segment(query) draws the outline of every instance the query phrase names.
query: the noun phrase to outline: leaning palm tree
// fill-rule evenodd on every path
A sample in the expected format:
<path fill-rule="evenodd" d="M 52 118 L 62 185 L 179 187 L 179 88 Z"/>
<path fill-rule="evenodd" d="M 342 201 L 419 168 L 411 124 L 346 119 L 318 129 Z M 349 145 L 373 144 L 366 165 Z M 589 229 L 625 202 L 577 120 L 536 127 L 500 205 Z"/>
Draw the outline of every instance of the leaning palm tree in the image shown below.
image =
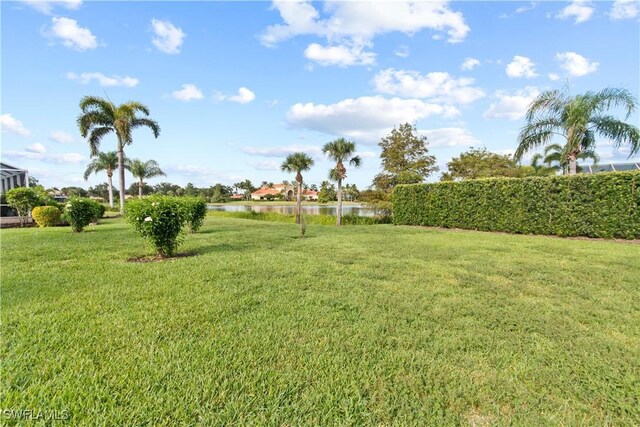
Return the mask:
<path fill-rule="evenodd" d="M 281 169 L 283 172 L 296 173 L 295 179 L 297 183 L 296 200 L 296 224 L 300 224 L 302 186 L 303 180 L 302 172 L 309 170 L 314 165 L 314 160 L 305 153 L 298 152 L 289 155 L 281 165 Z"/>
<path fill-rule="evenodd" d="M 567 153 L 564 152 L 565 148 L 559 144 L 550 144 L 545 149 L 543 162 L 556 170 L 562 171 L 563 174 L 567 174 L 569 170 L 569 166 L 567 160 Z M 600 161 L 599 157 L 595 150 L 590 148 L 581 152 L 576 156 L 576 160 L 592 160 L 594 166 Z M 575 170 L 578 170 L 577 165 Z"/>
<path fill-rule="evenodd" d="M 155 160 L 149 160 L 145 162 L 138 159 L 134 159 L 129 161 L 127 161 L 125 166 L 131 173 L 134 177 L 138 178 L 138 194 L 139 198 L 142 198 L 142 191 L 144 184 L 144 179 L 147 179 L 160 176 L 167 176 L 161 169 Z"/>
<path fill-rule="evenodd" d="M 159 135 L 160 128 L 157 122 L 146 117 L 150 114 L 148 107 L 138 102 L 128 102 L 117 106 L 109 100 L 93 96 L 84 96 L 80 102 L 81 113 L 76 120 L 83 139 L 89 136 L 88 140 L 91 152 L 91 157 L 98 155 L 100 143 L 105 136 L 113 132 L 117 138 L 117 146 L 119 177 L 120 203 L 120 211 L 124 212 L 125 176 L 125 167 L 124 146 L 132 144 L 132 130 L 141 127 L 147 127 L 151 129 L 156 139 Z M 142 113 L 145 117 L 139 117 L 136 113 Z"/>
<path fill-rule="evenodd" d="M 580 153 L 595 149 L 595 136 L 599 135 L 612 141 L 616 147 L 626 143 L 631 145 L 630 156 L 640 151 L 640 132 L 638 128 L 607 114 L 608 109 L 621 107 L 626 113 L 625 120 L 635 111 L 638 102 L 626 89 L 608 88 L 597 92 L 588 92 L 584 94 L 572 96 L 565 91 L 552 90 L 543 92 L 530 104 L 526 117 L 527 123 L 522 129 L 518 138 L 518 147 L 514 156 L 518 162 L 525 153 L 538 147 L 548 145 L 554 137 L 559 136 L 565 140 L 563 155 L 568 165 L 569 174 L 574 175 L 577 170 L 577 160 Z"/>
<path fill-rule="evenodd" d="M 354 142 L 348 141 L 343 138 L 339 138 L 324 145 L 322 150 L 330 159 L 336 162 L 336 166 L 331 170 L 329 175 L 330 179 L 337 181 L 337 198 L 338 206 L 336 214 L 336 225 L 342 225 L 342 197 L 343 199 L 342 183 L 346 176 L 347 171 L 344 162 L 348 162 L 351 166 L 359 167 L 361 163 L 360 157 L 355 155 L 356 147 Z"/>
<path fill-rule="evenodd" d="M 113 187 L 112 183 L 113 171 L 118 168 L 118 159 L 117 152 L 113 151 L 114 152 L 99 152 L 88 165 L 84 175 L 85 182 L 91 174 L 96 174 L 102 171 L 106 171 L 108 180 L 108 192 L 109 204 L 112 209 L 114 207 L 113 198 Z M 125 168 L 127 167 L 125 161 Z"/>

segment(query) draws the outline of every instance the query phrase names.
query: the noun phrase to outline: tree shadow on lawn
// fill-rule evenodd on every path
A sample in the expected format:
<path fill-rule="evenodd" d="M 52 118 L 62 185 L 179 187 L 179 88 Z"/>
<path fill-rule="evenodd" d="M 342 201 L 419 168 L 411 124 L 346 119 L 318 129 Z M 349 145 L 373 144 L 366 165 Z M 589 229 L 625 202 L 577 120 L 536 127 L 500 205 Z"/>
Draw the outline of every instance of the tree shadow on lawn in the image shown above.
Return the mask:
<path fill-rule="evenodd" d="M 171 256 L 162 257 L 156 254 L 137 256 L 132 256 L 126 259 L 127 262 L 141 263 L 171 261 L 202 255 L 219 252 L 242 251 L 249 247 L 250 243 L 236 244 L 221 243 L 215 244 L 201 246 L 184 251 L 178 252 Z"/>

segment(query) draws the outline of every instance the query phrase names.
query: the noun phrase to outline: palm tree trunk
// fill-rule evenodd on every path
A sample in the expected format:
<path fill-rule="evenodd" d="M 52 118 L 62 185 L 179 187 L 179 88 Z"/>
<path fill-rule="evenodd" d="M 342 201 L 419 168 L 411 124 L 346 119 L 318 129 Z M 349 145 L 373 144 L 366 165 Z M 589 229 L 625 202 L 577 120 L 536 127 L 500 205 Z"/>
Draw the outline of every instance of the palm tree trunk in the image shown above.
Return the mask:
<path fill-rule="evenodd" d="M 112 172 L 108 173 L 108 192 L 109 204 L 112 209 L 114 207 L 113 196 L 112 176 Z"/>
<path fill-rule="evenodd" d="M 336 214 L 337 220 L 337 224 L 338 226 L 342 225 L 342 179 L 338 179 L 337 184 L 337 199 L 338 205 Z"/>
<path fill-rule="evenodd" d="M 572 153 L 573 154 L 570 154 L 568 158 L 569 162 L 569 175 L 575 175 L 577 172 L 577 160 L 576 155 Z"/>
<path fill-rule="evenodd" d="M 120 202 L 120 213 L 122 214 L 124 213 L 125 191 L 125 176 L 124 159 L 123 144 L 119 141 L 118 148 L 118 158 L 119 180 Z"/>
<path fill-rule="evenodd" d="M 141 178 L 139 178 L 138 187 L 138 197 L 141 199 L 143 195 L 142 193 L 143 185 L 143 179 Z"/>
<path fill-rule="evenodd" d="M 297 181 L 297 185 L 296 204 L 296 224 L 300 224 L 301 203 L 302 199 L 301 196 L 302 190 L 302 181 L 301 179 Z"/>

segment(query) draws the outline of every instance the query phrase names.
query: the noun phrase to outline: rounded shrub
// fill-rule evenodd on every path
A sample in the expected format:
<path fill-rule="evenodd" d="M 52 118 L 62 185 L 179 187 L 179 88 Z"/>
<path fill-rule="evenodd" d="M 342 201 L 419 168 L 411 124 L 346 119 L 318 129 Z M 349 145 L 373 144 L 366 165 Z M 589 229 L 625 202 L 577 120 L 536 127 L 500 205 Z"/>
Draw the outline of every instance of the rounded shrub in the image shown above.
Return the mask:
<path fill-rule="evenodd" d="M 178 198 L 167 196 L 153 196 L 143 199 L 135 199 L 127 202 L 125 214 L 128 221 L 143 238 L 149 240 L 161 257 L 172 256 L 181 242 L 181 231 L 188 219 L 186 203 Z"/>
<path fill-rule="evenodd" d="M 32 217 L 40 228 L 56 226 L 60 222 L 61 216 L 61 211 L 55 206 L 37 206 L 32 211 Z"/>
<path fill-rule="evenodd" d="M 95 219 L 97 212 L 96 202 L 86 198 L 79 198 L 72 198 L 66 203 L 63 215 L 63 217 L 69 224 L 74 232 L 80 232 Z"/>
<path fill-rule="evenodd" d="M 187 218 L 187 223 L 189 227 L 190 232 L 197 232 L 201 227 L 206 216 L 207 212 L 207 205 L 204 199 L 195 197 L 191 198 L 184 198 L 183 202 L 185 207 Z"/>
<path fill-rule="evenodd" d="M 106 207 L 102 204 L 97 201 L 90 199 L 93 205 L 94 215 L 91 222 L 97 223 L 99 219 L 103 217 L 106 211 Z"/>

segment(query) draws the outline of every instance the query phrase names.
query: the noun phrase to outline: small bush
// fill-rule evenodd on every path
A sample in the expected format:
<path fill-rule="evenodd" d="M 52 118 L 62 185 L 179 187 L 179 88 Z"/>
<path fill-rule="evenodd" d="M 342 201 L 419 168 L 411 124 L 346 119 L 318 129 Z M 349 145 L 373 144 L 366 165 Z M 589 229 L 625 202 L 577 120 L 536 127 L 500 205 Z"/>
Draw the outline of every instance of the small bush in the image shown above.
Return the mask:
<path fill-rule="evenodd" d="M 186 198 L 182 200 L 184 204 L 187 217 L 187 224 L 189 227 L 190 232 L 197 232 L 201 227 L 206 216 L 207 212 L 207 205 L 204 199 L 195 197 L 191 198 Z"/>
<path fill-rule="evenodd" d="M 94 215 L 91 222 L 97 223 L 99 219 L 103 217 L 106 211 L 106 207 L 102 204 L 97 201 L 93 200 L 90 201 L 94 204 L 93 205 Z"/>
<path fill-rule="evenodd" d="M 131 200 L 127 202 L 125 215 L 128 221 L 143 238 L 149 240 L 161 257 L 172 256 L 181 242 L 181 231 L 189 218 L 186 202 L 175 197 L 167 196 L 153 196 L 143 199 Z"/>
<path fill-rule="evenodd" d="M 98 213 L 97 203 L 89 199 L 76 197 L 69 199 L 65 206 L 63 217 L 69 224 L 74 232 L 81 232 L 88 225 L 95 220 Z"/>
<path fill-rule="evenodd" d="M 61 211 L 57 207 L 53 206 L 41 206 L 39 207 L 35 207 L 32 211 L 32 216 L 35 221 L 39 227 L 51 227 L 56 225 L 60 222 L 61 216 Z"/>

